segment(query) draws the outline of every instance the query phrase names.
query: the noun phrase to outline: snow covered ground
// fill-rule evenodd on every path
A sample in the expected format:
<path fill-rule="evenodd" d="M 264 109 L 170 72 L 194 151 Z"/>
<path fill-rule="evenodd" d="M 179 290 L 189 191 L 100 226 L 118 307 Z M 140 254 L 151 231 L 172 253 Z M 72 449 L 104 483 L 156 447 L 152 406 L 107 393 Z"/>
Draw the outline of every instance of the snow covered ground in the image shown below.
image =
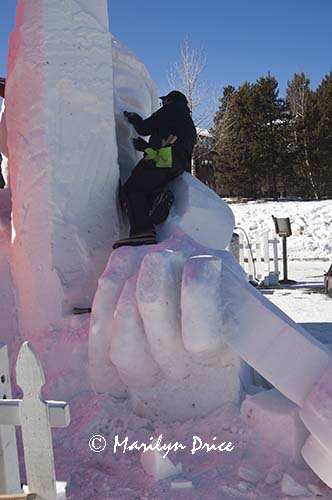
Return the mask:
<path fill-rule="evenodd" d="M 306 329 L 321 342 L 332 345 L 332 299 L 323 293 L 323 275 L 329 266 L 329 262 L 319 261 L 294 261 L 289 261 L 289 278 L 296 280 L 297 284 L 290 286 L 284 286 L 280 289 L 266 290 L 262 292 L 276 305 L 294 320 Z M 332 264 L 332 255 L 330 261 Z"/>
<path fill-rule="evenodd" d="M 258 235 L 268 229 L 274 234 L 274 226 L 272 215 L 279 217 L 290 217 L 292 232 L 292 236 L 287 239 L 288 259 L 288 277 L 298 282 L 293 286 L 284 286 L 278 289 L 273 289 L 262 291 L 268 298 L 295 321 L 299 323 L 319 340 L 328 344 L 332 344 L 332 300 L 323 293 L 323 286 L 324 274 L 332 263 L 332 200 L 324 201 L 306 201 L 253 202 L 231 205 L 237 225 L 245 229 L 250 239 L 254 241 Z M 282 265 L 280 261 L 281 274 L 282 276 Z"/>
<path fill-rule="evenodd" d="M 290 259 L 304 259 L 308 260 L 319 259 L 330 259 L 332 262 L 332 200 L 324 201 L 289 201 L 267 202 L 251 202 L 244 204 L 232 204 L 231 207 L 235 215 L 236 225 L 242 227 L 250 236 L 254 240 L 259 233 L 264 232 L 268 229 L 274 232 L 274 224 L 272 219 L 272 215 L 279 217 L 289 217 L 291 222 L 292 236 L 288 238 L 287 242 L 288 250 L 288 255 Z"/>

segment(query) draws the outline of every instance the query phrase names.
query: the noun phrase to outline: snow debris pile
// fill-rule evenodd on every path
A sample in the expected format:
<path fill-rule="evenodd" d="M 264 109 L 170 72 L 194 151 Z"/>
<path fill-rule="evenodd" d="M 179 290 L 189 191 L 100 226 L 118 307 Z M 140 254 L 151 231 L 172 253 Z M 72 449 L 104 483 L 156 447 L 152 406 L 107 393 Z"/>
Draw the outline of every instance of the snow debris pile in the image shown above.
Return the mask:
<path fill-rule="evenodd" d="M 149 419 L 133 415 L 126 403 L 106 396 L 92 396 L 88 393 L 72 401 L 73 422 L 68 430 L 59 429 L 54 432 L 57 452 L 60 458 L 58 472 L 62 478 L 64 471 L 68 479 L 67 500 L 106 499 L 131 500 L 135 498 L 153 500 L 183 499 L 230 500 L 237 498 L 248 500 L 279 500 L 286 496 L 290 499 L 296 497 L 313 499 L 316 495 L 324 500 L 332 500 L 332 493 L 305 464 L 294 465 L 291 460 L 259 437 L 253 429 L 249 429 L 243 421 L 236 405 L 225 404 L 205 417 L 167 424 L 159 420 L 152 423 Z M 132 444 L 151 443 L 151 438 L 156 440 L 160 437 L 161 446 L 173 445 L 173 449 L 167 456 L 171 464 L 182 464 L 176 474 L 161 479 L 159 475 L 143 472 L 142 457 L 150 452 L 136 449 L 128 450 Z M 230 452 L 199 450 L 192 454 L 194 436 L 210 446 L 215 443 L 231 442 L 235 448 Z M 103 434 L 107 441 L 107 448 L 101 453 L 93 456 L 87 445 L 88 439 L 95 434 Z M 114 450 L 117 435 L 121 444 L 128 437 L 128 445 L 124 453 L 124 445 Z M 78 452 L 75 461 L 68 451 L 74 449 Z M 174 443 L 180 443 L 187 448 L 175 448 Z M 305 489 L 307 495 L 301 495 Z M 170 472 L 175 472 L 173 465 Z"/>

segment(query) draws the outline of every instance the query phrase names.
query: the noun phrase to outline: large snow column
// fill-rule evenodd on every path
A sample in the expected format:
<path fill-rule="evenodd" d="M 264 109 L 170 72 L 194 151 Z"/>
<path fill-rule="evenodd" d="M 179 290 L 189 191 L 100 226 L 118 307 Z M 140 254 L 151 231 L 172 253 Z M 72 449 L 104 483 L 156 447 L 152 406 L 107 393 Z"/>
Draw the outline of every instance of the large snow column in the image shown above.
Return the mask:
<path fill-rule="evenodd" d="M 40 331 L 65 326 L 64 318 L 74 305 L 83 306 L 90 305 L 97 286 L 97 281 L 107 261 L 112 243 L 118 236 L 118 215 L 116 207 L 116 194 L 119 175 L 118 170 L 113 101 L 111 37 L 108 25 L 107 0 L 18 0 L 16 26 L 11 36 L 6 91 L 6 111 L 13 210 L 13 232 L 12 254 L 19 309 L 20 328 L 24 336 L 38 336 Z"/>

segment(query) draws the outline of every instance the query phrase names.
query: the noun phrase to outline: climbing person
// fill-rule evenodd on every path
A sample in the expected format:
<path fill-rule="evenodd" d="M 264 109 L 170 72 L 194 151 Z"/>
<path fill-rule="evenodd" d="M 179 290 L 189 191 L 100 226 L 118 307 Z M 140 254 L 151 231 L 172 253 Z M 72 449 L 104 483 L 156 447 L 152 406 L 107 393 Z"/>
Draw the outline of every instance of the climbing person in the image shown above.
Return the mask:
<path fill-rule="evenodd" d="M 148 118 L 144 120 L 136 113 L 124 111 L 124 115 L 139 135 L 150 137 L 147 143 L 142 137 L 133 139 L 135 149 L 144 152 L 144 157 L 136 166 L 120 191 L 120 201 L 128 215 L 130 224 L 130 237 L 114 242 L 113 248 L 128 245 L 132 246 L 157 243 L 154 226 L 164 222 L 167 218 L 174 199 L 173 192 L 164 189 L 170 181 L 179 176 L 190 166 L 192 153 L 196 140 L 196 129 L 192 120 L 186 97 L 181 92 L 174 90 L 165 96 L 161 96 L 162 107 Z"/>

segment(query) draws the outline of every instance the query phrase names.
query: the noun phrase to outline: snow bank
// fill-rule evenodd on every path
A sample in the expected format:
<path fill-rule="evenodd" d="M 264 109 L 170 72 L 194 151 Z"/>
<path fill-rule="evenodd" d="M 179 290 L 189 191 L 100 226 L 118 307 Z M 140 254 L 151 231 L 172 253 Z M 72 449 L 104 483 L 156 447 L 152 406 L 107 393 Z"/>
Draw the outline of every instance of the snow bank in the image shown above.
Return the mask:
<path fill-rule="evenodd" d="M 292 232 L 292 236 L 287 239 L 288 255 L 290 259 L 331 259 L 332 251 L 332 240 L 331 236 L 332 220 L 332 200 L 324 201 L 309 201 L 297 202 L 291 201 L 269 202 L 250 202 L 246 204 L 232 204 L 231 207 L 235 215 L 236 225 L 245 229 L 248 233 L 251 239 L 255 239 L 257 235 L 269 229 L 274 233 L 274 224 L 272 219 L 272 215 L 279 217 L 289 217 L 291 222 Z"/>

